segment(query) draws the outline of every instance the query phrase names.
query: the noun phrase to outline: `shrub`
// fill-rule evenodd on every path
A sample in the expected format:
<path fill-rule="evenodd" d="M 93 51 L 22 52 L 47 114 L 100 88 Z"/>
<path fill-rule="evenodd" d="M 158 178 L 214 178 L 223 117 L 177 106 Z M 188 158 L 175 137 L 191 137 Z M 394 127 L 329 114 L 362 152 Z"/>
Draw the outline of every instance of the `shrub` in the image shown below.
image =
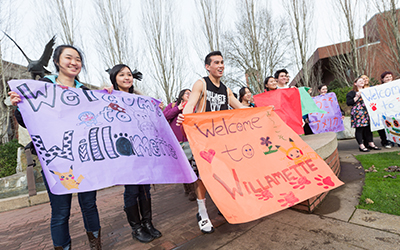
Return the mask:
<path fill-rule="evenodd" d="M 329 83 L 328 87 L 329 91 L 332 91 L 332 89 L 337 89 L 345 87 L 348 87 L 348 84 L 345 84 L 347 83 L 341 80 L 335 79 Z"/>
<path fill-rule="evenodd" d="M 370 86 L 375 86 L 381 84 L 380 81 L 374 78 L 371 78 L 369 82 L 370 84 Z"/>
<path fill-rule="evenodd" d="M 9 142 L 4 144 L 0 144 L 0 178 L 12 175 L 16 173 L 17 159 L 17 152 L 19 147 L 23 147 L 19 144 L 17 139 L 14 139 Z"/>

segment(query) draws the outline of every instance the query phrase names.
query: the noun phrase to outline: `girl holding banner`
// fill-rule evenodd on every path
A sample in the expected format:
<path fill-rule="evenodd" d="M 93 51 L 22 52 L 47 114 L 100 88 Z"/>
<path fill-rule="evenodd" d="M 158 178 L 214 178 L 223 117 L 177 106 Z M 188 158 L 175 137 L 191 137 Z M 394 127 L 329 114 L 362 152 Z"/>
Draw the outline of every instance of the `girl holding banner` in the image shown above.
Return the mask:
<path fill-rule="evenodd" d="M 190 148 L 187 138 L 182 134 L 181 127 L 176 126 L 177 119 L 179 114 L 181 114 L 190 96 L 191 90 L 189 89 L 184 89 L 180 91 L 176 102 L 171 103 L 164 109 L 163 113 L 169 124 L 177 139 L 180 143 L 185 153 L 188 152 L 187 157 L 193 167 L 195 163 Z M 195 201 L 197 198 L 195 192 L 195 183 L 186 183 L 182 185 L 184 186 L 185 193 L 190 201 Z"/>
<path fill-rule="evenodd" d="M 255 106 L 254 103 L 251 102 L 252 96 L 252 94 L 248 87 L 242 87 L 239 91 L 239 102 L 241 102 L 243 106 L 249 107 L 253 107 Z"/>
<path fill-rule="evenodd" d="M 277 88 L 277 80 L 272 76 L 268 76 L 264 81 L 264 92 L 272 90 L 276 90 Z"/>
<path fill-rule="evenodd" d="M 365 81 L 360 77 L 354 80 L 353 90 L 346 94 L 346 102 L 348 106 L 352 106 L 351 113 L 351 125 L 355 130 L 355 136 L 361 152 L 369 152 L 369 149 L 378 150 L 381 149 L 374 144 L 373 139 L 372 133 L 370 127 L 370 119 L 366 107 L 362 98 L 360 90 L 364 88 Z M 364 145 L 368 143 L 367 147 Z"/>
<path fill-rule="evenodd" d="M 384 129 L 381 129 L 377 131 L 380 137 L 382 146 L 388 149 L 392 148 L 394 145 L 394 143 L 390 141 L 387 140 L 386 134 Z M 393 80 L 393 73 L 389 71 L 386 71 L 381 74 L 381 82 L 382 84 L 390 82 Z"/>
<path fill-rule="evenodd" d="M 124 200 L 124 210 L 127 216 L 128 221 L 132 229 L 132 237 L 144 243 L 147 243 L 162 236 L 161 232 L 159 230 L 155 229 L 152 223 L 152 211 L 151 207 L 150 184 L 145 184 L 143 185 L 125 185 Z M 134 90 L 133 83 L 133 77 L 131 69 L 127 65 L 119 64 L 113 67 L 110 72 L 110 79 L 114 88 L 114 89 L 130 93 L 140 94 Z"/>
<path fill-rule="evenodd" d="M 67 45 L 60 45 L 54 50 L 53 61 L 56 69 L 59 74 L 47 76 L 38 80 L 48 82 L 71 88 L 80 88 L 90 90 L 78 81 L 78 75 L 84 66 L 83 59 L 81 52 L 73 46 Z M 71 249 L 71 238 L 69 232 L 69 221 L 71 206 L 72 194 L 55 195 L 51 191 L 45 176 L 42 170 L 43 179 L 49 196 L 51 208 L 51 234 L 54 247 L 56 250 Z M 99 216 L 96 204 L 96 191 L 78 193 L 78 200 L 81 208 L 84 224 L 90 244 L 90 249 L 102 249 L 100 234 L 100 225 Z M 17 105 L 21 100 L 20 96 L 15 91 L 9 93 L 13 105 Z M 25 127 L 21 114 L 17 109 L 15 113 L 17 120 L 21 126 Z"/>

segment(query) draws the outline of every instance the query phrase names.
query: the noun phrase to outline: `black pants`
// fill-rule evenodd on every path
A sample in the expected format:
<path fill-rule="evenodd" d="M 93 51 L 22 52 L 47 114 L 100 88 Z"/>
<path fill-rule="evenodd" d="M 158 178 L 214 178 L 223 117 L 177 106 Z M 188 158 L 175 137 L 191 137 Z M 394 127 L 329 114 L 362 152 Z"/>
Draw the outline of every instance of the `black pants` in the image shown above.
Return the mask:
<path fill-rule="evenodd" d="M 388 144 L 389 144 L 388 140 L 387 140 L 385 131 L 386 130 L 382 129 L 377 131 L 379 134 L 381 141 L 382 146 L 384 146 Z"/>
<path fill-rule="evenodd" d="M 309 123 L 305 123 L 304 128 L 303 126 L 304 132 L 304 134 L 307 135 L 314 134 L 309 125 Z"/>
<path fill-rule="evenodd" d="M 355 130 L 355 135 L 358 145 L 363 144 L 367 147 L 369 142 L 373 142 L 373 138 L 372 133 L 370 129 L 370 125 L 369 125 L 365 127 L 357 127 Z"/>

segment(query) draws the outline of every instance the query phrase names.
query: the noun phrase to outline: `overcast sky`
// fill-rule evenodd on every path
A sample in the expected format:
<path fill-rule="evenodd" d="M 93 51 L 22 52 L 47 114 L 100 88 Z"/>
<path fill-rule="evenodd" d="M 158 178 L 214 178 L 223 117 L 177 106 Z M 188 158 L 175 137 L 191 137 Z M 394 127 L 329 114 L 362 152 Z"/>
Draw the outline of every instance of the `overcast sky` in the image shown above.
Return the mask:
<path fill-rule="evenodd" d="M 16 21 L 11 25 L 8 32 L 18 43 L 24 50 L 27 55 L 32 59 L 38 59 L 42 53 L 45 43 L 52 37 L 43 37 L 37 24 L 35 13 L 35 9 L 37 5 L 36 0 L 16 0 L 11 1 Z M 311 52 L 320 47 L 343 41 L 344 37 L 339 34 L 339 23 L 333 11 L 329 0 L 316 0 L 315 10 L 316 38 L 315 46 Z M 178 21 L 178 26 L 187 34 L 186 38 L 188 39 L 192 36 L 195 11 L 194 0 L 180 0 L 177 13 L 174 18 Z M 9 61 L 23 65 L 27 65 L 26 60 L 15 46 L 6 38 L 2 37 L 3 59 Z M 86 61 L 89 65 L 88 70 L 91 75 L 92 84 L 99 85 L 100 78 L 98 74 L 103 74 L 103 78 L 108 75 L 95 67 L 100 67 L 98 61 L 95 51 L 89 48 L 85 48 Z M 82 37 L 88 45 L 93 39 L 90 34 L 90 27 L 91 17 L 95 14 L 89 1 L 80 1 L 83 6 L 83 10 L 81 18 L 81 22 L 84 33 Z M 201 63 L 197 58 L 189 60 L 188 67 L 193 67 L 192 74 L 188 76 L 188 82 L 186 87 L 191 87 L 198 76 L 206 73 Z M 130 23 L 134 29 L 140 29 L 140 0 L 128 0 L 131 4 L 131 17 Z M 224 20 L 226 26 L 232 25 L 236 18 L 235 7 L 230 0 L 225 0 L 224 7 L 225 13 Z M 273 11 L 273 15 L 287 15 L 280 1 L 272 0 L 267 1 Z M 135 31 L 136 39 L 144 41 L 143 34 L 144 30 L 139 32 Z M 297 69 L 293 67 L 288 69 L 293 78 L 297 72 Z M 149 80 L 145 71 L 150 69 L 144 67 L 143 69 L 138 68 L 144 73 L 144 81 Z M 371 11 L 368 15 L 368 18 L 372 17 L 375 11 Z M 188 55 L 195 55 L 192 48 Z M 145 50 L 145 44 L 140 47 Z M 359 31 L 359 38 L 362 34 Z M 360 22 L 365 24 L 365 20 Z M 7 2 L 10 0 L 1 0 Z M 360 12 L 364 11 L 360 8 Z"/>

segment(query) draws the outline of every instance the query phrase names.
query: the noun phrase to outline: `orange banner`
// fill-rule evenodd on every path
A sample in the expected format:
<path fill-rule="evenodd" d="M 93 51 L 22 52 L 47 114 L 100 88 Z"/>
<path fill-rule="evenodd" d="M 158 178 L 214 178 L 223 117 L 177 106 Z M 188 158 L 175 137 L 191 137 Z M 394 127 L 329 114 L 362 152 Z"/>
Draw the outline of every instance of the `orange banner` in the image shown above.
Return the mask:
<path fill-rule="evenodd" d="M 343 184 L 335 175 L 327 164 L 291 129 L 286 125 L 272 109 L 272 107 L 262 107 L 258 108 L 211 112 L 186 115 L 183 124 L 202 179 L 212 199 L 229 223 L 245 223 L 287 208 L 326 191 L 337 187 Z"/>

